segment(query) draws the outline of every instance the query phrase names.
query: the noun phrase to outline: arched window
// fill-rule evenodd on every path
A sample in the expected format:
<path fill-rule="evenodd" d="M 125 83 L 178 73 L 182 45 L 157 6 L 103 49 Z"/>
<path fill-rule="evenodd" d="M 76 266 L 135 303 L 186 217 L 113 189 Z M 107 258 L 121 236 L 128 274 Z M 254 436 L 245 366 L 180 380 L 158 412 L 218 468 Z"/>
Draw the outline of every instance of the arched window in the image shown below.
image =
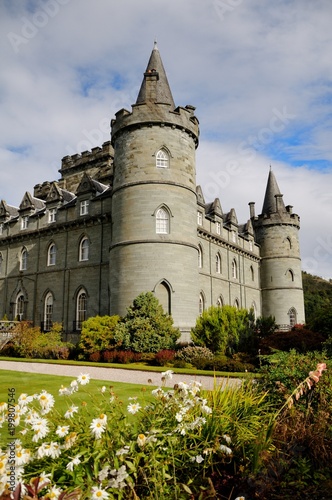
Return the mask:
<path fill-rule="evenodd" d="M 234 307 L 237 309 L 239 309 L 239 301 L 237 298 L 234 302 Z"/>
<path fill-rule="evenodd" d="M 255 321 L 257 318 L 257 307 L 255 302 L 253 301 L 251 308 L 253 312 L 254 316 Z"/>
<path fill-rule="evenodd" d="M 291 327 L 294 327 L 297 322 L 297 315 L 296 310 L 295 308 L 291 308 L 288 313 L 289 317 L 289 322 Z"/>
<path fill-rule="evenodd" d="M 159 150 L 156 155 L 156 167 L 161 168 L 168 168 L 169 166 L 169 156 L 166 150 L 162 148 L 162 149 Z"/>
<path fill-rule="evenodd" d="M 23 248 L 21 252 L 20 261 L 20 270 L 22 271 L 27 269 L 28 253 L 26 249 L 27 248 Z"/>
<path fill-rule="evenodd" d="M 205 301 L 203 293 L 200 293 L 199 300 L 199 314 L 200 316 L 203 312 L 205 308 Z"/>
<path fill-rule="evenodd" d="M 233 259 L 232 264 L 232 277 L 233 279 L 237 279 L 238 275 L 237 267 L 237 263 L 235 259 Z"/>
<path fill-rule="evenodd" d="M 224 303 L 223 297 L 221 296 L 219 296 L 217 300 L 217 306 L 219 307 L 223 307 Z"/>
<path fill-rule="evenodd" d="M 169 314 L 171 314 L 171 292 L 169 284 L 165 281 L 164 280 L 159 283 L 158 284 L 155 289 L 155 295 L 161 305 L 162 305 L 164 313 Z"/>
<path fill-rule="evenodd" d="M 87 237 L 83 237 L 80 243 L 79 250 L 79 261 L 85 261 L 89 260 L 89 241 Z"/>
<path fill-rule="evenodd" d="M 51 243 L 48 249 L 48 254 L 47 265 L 50 266 L 55 265 L 56 263 L 56 247 L 54 243 Z"/>
<path fill-rule="evenodd" d="M 198 266 L 199 268 L 203 268 L 203 253 L 201 245 L 198 245 Z"/>
<path fill-rule="evenodd" d="M 16 317 L 18 321 L 22 321 L 24 319 L 25 313 L 25 304 L 24 295 L 21 293 L 19 293 L 16 300 L 15 309 L 15 319 Z"/>
<path fill-rule="evenodd" d="M 50 331 L 52 327 L 53 321 L 53 302 L 54 302 L 53 298 L 53 294 L 50 292 L 46 295 L 44 303 L 44 321 L 43 330 L 46 331 Z"/>
<path fill-rule="evenodd" d="M 253 282 L 255 278 L 253 266 L 250 266 L 250 273 L 251 279 Z"/>
<path fill-rule="evenodd" d="M 164 208 L 159 208 L 156 213 L 156 233 L 159 234 L 168 234 L 169 232 L 169 215 L 168 211 Z"/>
<path fill-rule="evenodd" d="M 86 320 L 87 308 L 87 295 L 85 290 L 81 289 L 77 295 L 76 308 L 76 330 L 81 330 L 82 326 L 82 323 Z"/>
<path fill-rule="evenodd" d="M 287 237 L 285 241 L 288 249 L 291 249 L 292 247 L 292 243 L 290 237 Z"/>
<path fill-rule="evenodd" d="M 290 268 L 287 272 L 287 277 L 289 281 L 293 282 L 294 280 L 294 274 L 292 270 Z"/>
<path fill-rule="evenodd" d="M 221 273 L 221 258 L 219 253 L 217 253 L 216 256 L 215 260 L 216 268 L 216 273 L 219 274 Z"/>

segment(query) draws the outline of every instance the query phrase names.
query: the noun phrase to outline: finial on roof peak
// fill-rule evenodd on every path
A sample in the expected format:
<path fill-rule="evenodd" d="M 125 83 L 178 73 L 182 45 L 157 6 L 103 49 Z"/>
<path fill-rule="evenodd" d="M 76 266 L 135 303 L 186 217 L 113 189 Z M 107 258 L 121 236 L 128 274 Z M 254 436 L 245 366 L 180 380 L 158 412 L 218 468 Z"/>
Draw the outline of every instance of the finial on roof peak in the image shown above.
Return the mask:
<path fill-rule="evenodd" d="M 152 49 L 157 50 L 158 50 L 157 41 L 155 38 L 154 43 L 154 48 Z"/>

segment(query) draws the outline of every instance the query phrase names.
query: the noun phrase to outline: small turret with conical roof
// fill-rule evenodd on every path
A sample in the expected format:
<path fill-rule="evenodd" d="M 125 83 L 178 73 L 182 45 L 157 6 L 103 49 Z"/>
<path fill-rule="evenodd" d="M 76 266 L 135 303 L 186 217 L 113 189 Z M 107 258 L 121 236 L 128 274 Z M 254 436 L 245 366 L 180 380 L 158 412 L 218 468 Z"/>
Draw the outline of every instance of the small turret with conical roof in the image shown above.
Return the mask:
<path fill-rule="evenodd" d="M 110 254 L 110 272 L 111 313 L 123 315 L 136 296 L 143 291 L 153 291 L 167 312 L 172 313 L 174 324 L 184 332 L 189 332 L 194 325 L 198 314 L 198 273 L 197 264 L 198 254 L 196 217 L 197 210 L 195 153 L 198 142 L 199 129 L 194 106 L 176 107 L 158 48 L 155 43 L 147 66 L 136 102 L 130 111 L 123 109 L 116 113 L 116 119 L 111 121 L 114 152 L 114 173 L 112 197 L 112 213 L 113 227 Z"/>
<path fill-rule="evenodd" d="M 251 209 L 252 221 L 255 233 L 255 240 L 261 247 L 261 279 L 262 301 L 262 315 L 266 317 L 271 315 L 275 317 L 276 323 L 285 327 L 292 326 L 296 323 L 305 323 L 299 239 L 298 234 L 301 220 L 297 214 L 292 214 L 292 206 L 285 206 L 277 181 L 271 167 L 270 169 L 261 215 L 254 217 L 253 205 Z"/>

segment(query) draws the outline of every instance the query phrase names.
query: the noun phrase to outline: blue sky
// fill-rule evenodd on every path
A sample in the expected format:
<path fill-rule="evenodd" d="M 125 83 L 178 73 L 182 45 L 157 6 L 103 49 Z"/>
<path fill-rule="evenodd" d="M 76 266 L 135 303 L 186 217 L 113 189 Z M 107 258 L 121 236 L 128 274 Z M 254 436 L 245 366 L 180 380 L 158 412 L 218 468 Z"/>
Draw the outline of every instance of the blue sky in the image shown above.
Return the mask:
<path fill-rule="evenodd" d="M 0 197 L 12 205 L 19 205 L 26 190 L 32 192 L 35 184 L 58 179 L 62 157 L 96 146 L 109 139 L 109 123 L 116 111 L 135 102 L 145 68 L 156 37 L 176 105 L 194 104 L 200 123 L 200 145 L 197 152 L 197 183 L 201 184 L 207 201 L 218 195 L 224 212 L 234 207 L 241 223 L 249 218 L 248 201 L 256 201 L 256 212 L 260 213 L 270 164 L 274 171 L 286 204 L 291 204 L 302 219 L 300 237 L 304 270 L 327 278 L 332 278 L 332 73 L 331 55 L 332 35 L 332 3 L 328 0 L 195 0 L 120 0 L 23 0 L 0 2 L 1 59 L 0 86 Z"/>

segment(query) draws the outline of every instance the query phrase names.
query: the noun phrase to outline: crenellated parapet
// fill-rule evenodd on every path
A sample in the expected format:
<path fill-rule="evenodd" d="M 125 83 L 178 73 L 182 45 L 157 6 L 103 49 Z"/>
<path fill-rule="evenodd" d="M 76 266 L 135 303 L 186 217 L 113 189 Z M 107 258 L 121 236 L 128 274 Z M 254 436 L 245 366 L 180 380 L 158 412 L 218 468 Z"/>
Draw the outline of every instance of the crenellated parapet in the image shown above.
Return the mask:
<path fill-rule="evenodd" d="M 162 127 L 170 127 L 173 129 L 178 129 L 192 137 L 196 147 L 198 146 L 199 128 L 199 123 L 197 118 L 194 113 L 195 107 L 188 105 L 184 107 L 179 106 L 172 110 L 169 104 L 159 103 L 148 103 L 133 104 L 131 113 L 127 109 L 122 109 L 115 114 L 116 118 L 111 121 L 112 135 L 112 144 L 114 145 L 116 139 L 122 131 L 134 128 L 151 127 L 155 126 Z"/>

